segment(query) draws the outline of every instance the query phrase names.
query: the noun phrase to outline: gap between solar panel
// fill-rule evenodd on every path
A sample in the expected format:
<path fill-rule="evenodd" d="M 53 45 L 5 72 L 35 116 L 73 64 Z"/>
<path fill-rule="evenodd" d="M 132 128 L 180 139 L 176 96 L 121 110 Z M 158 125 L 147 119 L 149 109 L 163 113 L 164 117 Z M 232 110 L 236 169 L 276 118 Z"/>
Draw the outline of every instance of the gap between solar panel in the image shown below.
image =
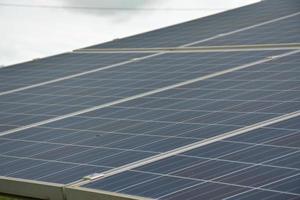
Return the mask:
<path fill-rule="evenodd" d="M 200 81 L 205 80 L 219 76 L 239 70 L 244 69 L 260 64 L 268 62 L 275 59 L 279 59 L 290 55 L 296 54 L 300 52 L 300 50 L 296 50 L 289 52 L 285 53 L 275 56 L 268 57 L 261 60 L 260 60 L 243 65 L 220 71 L 189 80 L 181 82 L 161 88 L 153 90 L 121 99 L 107 103 L 92 107 L 81 110 L 64 115 L 52 118 L 46 120 L 31 124 L 1 132 L 0 131 L 0 136 L 2 136 L 17 132 L 35 127 L 47 124 L 53 122 L 65 119 L 71 117 L 86 113 L 97 110 L 107 107 L 115 105 L 129 101 L 144 97 L 172 89 L 193 83 Z"/>
<path fill-rule="evenodd" d="M 86 184 L 108 177 L 130 170 L 139 167 L 173 156 L 201 147 L 207 145 L 223 140 L 239 135 L 261 128 L 267 126 L 280 122 L 293 118 L 300 116 L 300 110 L 294 112 L 283 115 L 267 120 L 254 124 L 238 129 L 229 132 L 210 138 L 199 141 L 167 152 L 163 153 L 147 158 L 116 168 L 105 172 L 99 173 L 95 173 L 91 175 L 86 176 L 82 179 L 70 184 L 71 186 L 75 187 L 79 187 Z"/>
<path fill-rule="evenodd" d="M 15 89 L 3 92 L 0 93 L 0 96 L 30 89 L 58 82 L 65 80 L 70 79 L 99 71 L 116 67 L 124 65 L 132 62 L 136 62 L 137 60 L 132 59 L 134 60 L 131 60 L 115 64 L 100 68 L 75 74 L 68 76 L 63 77 L 56 79 L 51 80 L 28 86 L 22 87 Z M 182 48 L 191 46 L 212 40 L 230 35 L 244 31 L 258 27 L 268 24 L 283 20 L 292 17 L 296 16 L 300 14 L 300 12 L 298 12 L 292 14 L 275 19 L 264 22 L 233 31 L 216 35 L 208 38 L 197 41 L 183 45 L 182 45 L 177 48 Z M 143 58 L 139 58 L 138 60 L 142 60 L 153 57 L 163 54 L 168 52 L 160 52 L 158 53 L 153 55 L 147 56 Z M 78 51 L 81 50 L 85 50 L 83 49 L 79 49 Z"/>
<path fill-rule="evenodd" d="M 273 50 L 295 50 L 300 49 L 300 43 L 290 43 L 282 44 L 284 43 L 280 44 L 268 44 L 246 45 L 241 45 L 219 46 L 211 46 L 189 47 L 182 47 L 154 48 L 133 48 L 111 49 L 94 49 L 76 50 L 72 53 L 94 54 L 99 53 L 193 53 L 216 52 L 223 52 L 246 51 L 250 51 Z"/>

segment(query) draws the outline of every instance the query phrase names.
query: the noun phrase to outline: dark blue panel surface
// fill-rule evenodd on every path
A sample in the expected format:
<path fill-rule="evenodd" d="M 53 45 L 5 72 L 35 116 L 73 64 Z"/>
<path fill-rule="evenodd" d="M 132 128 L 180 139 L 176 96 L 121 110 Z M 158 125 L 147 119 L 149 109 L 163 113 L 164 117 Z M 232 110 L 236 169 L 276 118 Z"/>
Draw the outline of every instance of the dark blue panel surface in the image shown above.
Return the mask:
<path fill-rule="evenodd" d="M 237 45 L 246 45 L 269 44 L 293 43 L 300 43 L 300 27 L 299 23 L 300 19 L 300 14 L 295 16 L 276 22 L 249 30 L 217 39 L 202 43 L 199 45 L 206 46 L 216 46 Z M 280 29 L 277 28 L 280 27 Z"/>
<path fill-rule="evenodd" d="M 225 141 L 216 142 L 188 151 L 181 155 L 172 156 L 125 172 L 84 185 L 84 187 L 96 189 L 104 189 L 110 191 L 152 198 L 173 200 L 182 199 L 249 199 L 257 198 L 260 199 L 299 199 L 300 196 L 299 177 L 300 168 L 299 163 L 299 149 L 294 147 L 289 147 L 284 143 L 276 145 L 268 145 L 273 141 L 297 131 L 296 129 L 288 129 L 288 126 L 283 126 L 293 123 L 299 123 L 299 118 L 296 117 L 273 125 L 255 130 L 230 138 Z M 129 176 L 129 174 L 133 174 L 138 177 L 146 177 L 142 180 L 134 183 L 130 182 L 118 184 L 119 177 L 124 175 Z M 266 132 L 266 137 L 260 136 L 263 133 Z M 115 186 L 110 188 L 110 182 Z M 250 137 L 252 133 L 254 137 Z M 280 129 L 276 128 L 278 125 Z"/>
<path fill-rule="evenodd" d="M 235 172 L 232 173 L 227 176 L 224 176 L 216 180 L 219 181 L 233 184 L 258 187 L 262 186 L 285 179 L 290 176 L 293 176 L 299 173 L 299 171 L 290 169 L 283 169 L 276 167 L 257 166 L 253 167 L 249 167 L 248 169 L 242 170 Z"/>
<path fill-rule="evenodd" d="M 119 192 L 123 193 L 149 197 L 153 198 L 157 198 L 177 191 L 194 185 L 200 182 L 189 180 L 188 180 L 172 177 L 161 177 L 148 181 L 139 183 L 138 186 L 129 187 L 118 191 Z"/>
<path fill-rule="evenodd" d="M 298 172 L 298 175 L 292 176 L 290 178 L 274 183 L 267 186 L 267 188 L 277 190 L 293 193 L 300 193 L 300 176 Z"/>
<path fill-rule="evenodd" d="M 186 85 L 138 99 L 50 123 L 37 127 L 7 135 L 2 137 L 0 147 L 3 155 L 42 160 L 46 162 L 59 162 L 63 164 L 67 164 L 66 173 L 70 170 L 70 181 L 74 181 L 74 172 L 71 168 L 75 168 L 79 165 L 88 165 L 87 172 L 95 167 L 113 168 L 118 167 L 203 140 L 210 138 L 288 113 L 299 105 L 299 93 L 295 92 L 273 99 L 272 97 L 288 91 L 299 91 L 300 85 L 297 81 L 300 73 L 297 73 L 298 55 L 294 55 L 272 61 L 205 80 Z M 185 156 L 196 157 L 197 161 L 190 159 L 186 162 L 193 164 L 192 168 L 179 171 L 177 177 L 181 172 L 184 176 L 195 175 L 189 178 L 206 179 L 213 179 L 243 169 L 249 165 L 275 162 L 279 157 L 293 154 L 298 146 L 298 132 L 295 119 L 290 122 L 280 123 L 271 127 L 263 128 L 244 135 L 231 138 L 225 141 L 221 141 L 187 152 Z M 261 53 L 257 52 L 222 53 L 216 65 L 208 63 L 212 54 L 208 53 L 203 57 L 195 57 L 201 54 L 184 54 L 185 58 L 176 60 L 181 64 L 173 67 L 185 71 L 190 67 L 196 70 L 194 64 L 207 59 L 198 69 L 202 72 L 207 71 L 211 73 L 231 67 L 223 62 L 234 63 L 234 53 L 239 64 L 244 58 L 247 62 L 261 56 L 271 55 L 271 51 Z M 151 62 L 140 69 L 138 64 L 131 70 L 141 70 L 141 75 L 155 69 L 155 63 L 163 62 L 160 57 L 156 62 Z M 36 179 L 49 177 L 52 181 L 59 177 L 47 171 L 41 171 L 41 174 L 31 175 Z M 162 167 L 163 171 L 177 173 L 167 167 Z M 187 168 L 183 160 L 179 166 Z M 212 167 L 219 166 L 224 171 Z M 283 163 L 274 166 L 284 167 Z M 168 55 L 173 59 L 176 54 Z M 22 178 L 23 174 L 15 173 Z M 126 66 L 125 72 L 131 68 Z M 278 126 L 286 126 L 289 128 L 282 128 Z M 206 167 L 212 170 L 205 171 Z M 57 173 L 63 171 L 59 168 Z M 202 173 L 197 173 L 200 168 Z M 292 166 L 288 170 L 294 170 Z M 8 116 L 2 115 L 3 119 Z M 298 165 L 294 162 L 293 167 Z M 241 55 L 245 55 L 242 60 Z M 219 159 L 214 161 L 209 159 Z M 156 173 L 161 171 L 152 171 Z M 164 66 L 160 64 L 156 66 Z"/>
<path fill-rule="evenodd" d="M 115 53 L 90 54 L 78 53 L 66 53 L 60 55 L 49 57 L 15 65 L 0 69 L 0 83 L 1 81 L 0 92 L 12 90 L 18 88 L 35 84 L 71 75 L 91 70 L 96 69 L 130 60 L 134 58 L 144 57 L 149 54 L 131 53 L 125 53 L 121 54 Z"/>
<path fill-rule="evenodd" d="M 135 185 L 140 183 L 145 182 L 148 180 L 157 179 L 155 178 L 160 177 L 157 175 L 134 172 L 128 171 L 130 172 L 126 172 L 118 174 L 112 177 L 110 177 L 100 182 L 96 182 L 89 184 L 92 188 L 102 188 L 105 190 L 113 191 L 117 191 L 121 189 L 131 185 Z"/>
<path fill-rule="evenodd" d="M 288 52 L 287 50 L 265 51 L 244 50 L 227 52 L 162 53 L 142 60 L 136 59 L 148 55 L 143 53 L 74 53 L 60 55 L 0 69 L 0 92 L 5 91 L 91 70 L 126 61 L 130 63 L 65 80 L 5 95 L 0 95 L 0 135 L 4 131 L 38 122 L 129 97 L 198 78 L 205 79 L 189 84 L 148 95 L 89 112 L 70 116 L 65 119 L 30 128 L 0 137 L 0 175 L 5 176 L 56 183 L 69 184 L 77 181 L 88 175 L 95 173 L 102 173 L 156 156 L 196 143 L 238 130 L 264 121 L 300 110 L 300 90 L 299 53 L 282 58 L 275 57 L 267 62 L 230 72 L 226 71 L 230 69 Z M 300 169 L 300 118 L 296 117 L 288 120 L 222 140 L 212 142 L 186 152 L 143 165 L 137 168 L 90 182 L 82 187 L 109 191 L 157 199 L 181 200 L 216 199 L 300 199 L 299 175 Z M 238 45 L 284 43 L 300 43 L 299 30 L 299 15 L 281 20 L 277 19 L 300 11 L 299 0 L 267 0 L 256 4 L 159 30 L 91 47 L 92 48 L 122 48 L 175 47 L 196 42 L 194 46 L 205 45 Z M 200 41 L 215 36 L 219 38 L 204 43 Z M 255 26 L 270 20 L 275 21 L 264 25 Z M 208 75 L 217 75 L 210 78 L 204 78 Z M 235 31 L 242 28 L 247 28 L 242 31 Z M 226 35 L 230 31 L 237 32 Z"/>
<path fill-rule="evenodd" d="M 252 190 L 250 190 L 252 191 L 242 193 L 232 197 L 228 198 L 228 200 L 245 200 L 262 199 L 266 199 L 270 198 L 273 200 L 296 200 L 300 198 L 297 195 L 287 194 L 280 193 L 272 191 Z"/>
<path fill-rule="evenodd" d="M 99 105 L 167 86 L 202 76 L 259 60 L 269 56 L 284 53 L 285 51 L 253 51 L 249 52 L 222 52 L 200 53 L 185 53 L 181 54 L 175 53 L 166 54 L 154 57 L 141 61 L 136 61 L 132 63 L 74 78 L 14 93 L 0 96 L 0 125 L 6 125 L 2 128 L 11 129 L 11 126 L 22 126 L 80 110 Z M 160 113 L 156 112 L 136 115 L 137 119 L 151 119 L 168 114 L 169 111 L 162 111 Z M 74 121 L 78 126 L 74 126 L 75 129 L 80 128 L 92 127 L 99 123 L 95 119 L 95 123 L 90 120 L 88 123 L 83 120 L 79 125 L 78 121 Z M 178 102 L 177 98 L 172 100 L 169 99 L 159 103 L 165 103 Z M 127 116 L 130 109 L 122 112 Z M 158 106 L 157 102 L 152 106 Z M 113 110 L 108 113 L 112 114 Z M 122 117 L 121 113 L 118 117 Z"/>

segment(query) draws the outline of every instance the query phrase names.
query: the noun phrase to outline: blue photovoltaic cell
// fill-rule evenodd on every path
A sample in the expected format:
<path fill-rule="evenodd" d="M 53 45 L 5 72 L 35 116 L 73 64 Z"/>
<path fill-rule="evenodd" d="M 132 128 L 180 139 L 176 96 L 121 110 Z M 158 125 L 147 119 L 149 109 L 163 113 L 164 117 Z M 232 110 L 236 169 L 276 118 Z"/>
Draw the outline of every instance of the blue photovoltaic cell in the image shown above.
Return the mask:
<path fill-rule="evenodd" d="M 176 47 L 197 41 L 199 41 L 221 34 L 226 33 L 254 25 L 281 17 L 296 13 L 300 11 L 300 2 L 297 0 L 267 0 L 254 4 L 207 17 L 157 30 L 122 39 L 109 42 L 89 47 L 87 48 L 140 48 L 163 47 Z"/>
<path fill-rule="evenodd" d="M 283 200 L 295 200 L 299 199 L 299 197 L 295 195 L 289 194 L 284 194 L 276 192 L 265 190 L 255 190 L 254 188 L 254 190 L 240 194 L 234 196 L 229 198 L 228 200 L 241 200 L 239 199 L 245 200 L 262 199 L 266 199 Z"/>
<path fill-rule="evenodd" d="M 300 12 L 299 15 L 286 19 L 273 23 L 242 32 L 231 35 L 216 39 L 206 42 L 200 44 L 200 46 L 215 46 L 222 45 L 220 46 L 231 45 L 245 45 L 268 44 L 292 43 L 300 43 Z M 194 45 L 197 46 L 199 45 Z"/>
<path fill-rule="evenodd" d="M 91 107 L 103 104 L 145 92 L 163 87 L 227 69 L 259 60 L 271 55 L 275 55 L 283 53 L 285 51 L 252 51 L 250 52 L 226 52 L 204 53 L 192 53 L 180 54 L 174 53 L 162 55 L 141 61 L 136 62 L 78 77 L 14 93 L 0 96 L 0 126 L 2 131 L 48 119 Z M 87 127 L 94 125 L 82 121 L 79 126 L 84 129 L 83 124 Z"/>
<path fill-rule="evenodd" d="M 183 199 L 228 199 L 233 200 L 237 199 L 241 200 L 260 199 L 268 198 L 273 199 L 300 199 L 300 166 L 296 167 L 289 167 L 277 161 L 287 158 L 298 153 L 300 149 L 289 147 L 289 144 L 283 143 L 280 145 L 269 145 L 275 140 L 282 137 L 288 137 L 296 134 L 300 135 L 300 130 L 288 128 L 286 125 L 292 122 L 299 124 L 300 118 L 298 117 L 277 124 L 262 128 L 218 142 L 194 149 L 183 154 L 170 157 L 119 174 L 90 183 L 84 186 L 85 187 L 96 189 L 104 189 L 110 191 L 158 199 L 178 200 Z M 260 140 L 258 136 L 259 132 L 262 136 L 265 133 L 269 134 L 267 139 Z M 271 152 L 263 150 L 271 147 L 278 150 Z M 255 157 L 259 159 L 242 159 L 246 157 Z M 247 156 L 242 156 L 242 152 L 248 152 Z M 131 177 L 141 177 L 138 181 Z M 276 127 L 281 124 L 281 129 Z M 272 156 L 266 156 L 266 154 L 272 154 Z M 294 163 L 300 160 L 294 159 Z M 274 132 L 273 136 L 269 135 Z"/>
<path fill-rule="evenodd" d="M 298 80 L 300 75 L 297 70 L 299 62 L 298 54 L 290 56 L 236 71 L 148 96 L 90 112 L 14 133 L 1 137 L 3 149 L 2 156 L 26 159 L 36 159 L 51 163 L 56 162 L 63 164 L 63 171 L 73 173 L 72 168 L 82 165 L 89 168 L 98 167 L 106 169 L 118 167 L 190 144 L 250 125 L 289 113 L 296 109 L 300 106 L 299 102 L 300 98 L 299 93 L 300 84 Z M 267 131 L 266 136 L 257 138 L 258 133 L 253 133 L 252 142 L 262 141 L 271 143 L 266 145 L 256 146 L 247 141 L 250 134 L 246 134 L 237 138 L 237 142 L 229 141 L 217 142 L 195 151 L 197 157 L 213 159 L 217 156 L 221 156 L 234 150 L 240 153 L 228 155 L 223 158 L 237 163 L 216 162 L 209 165 L 203 165 L 203 169 L 216 165 L 226 168 L 222 173 L 242 168 L 249 163 L 257 161 L 262 162 L 287 154 L 292 153 L 297 146 L 296 142 L 291 143 L 289 137 L 295 138 L 295 130 L 281 131 L 273 132 Z M 56 174 L 49 175 L 47 171 L 41 171 L 47 174 L 32 174 L 33 179 L 40 180 L 41 178 L 55 182 Z M 200 178 L 213 178 L 211 173 L 198 174 Z M 22 171 L 11 175 L 23 177 Z M 286 138 L 277 137 L 285 132 Z M 282 143 L 286 143 L 290 146 L 281 147 Z M 287 172 L 286 176 L 292 174 L 293 170 Z M 277 139 L 271 142 L 269 138 Z M 213 173 L 218 176 L 218 170 Z M 264 169 L 259 168 L 257 173 Z M 58 174 L 62 171 L 59 167 Z M 195 174 L 192 169 L 191 174 Z M 285 66 L 285 70 L 281 69 Z"/>
<path fill-rule="evenodd" d="M 142 53 L 99 53 L 95 54 L 73 53 L 67 53 L 63 54 L 46 58 L 32 61 L 24 63 L 18 64 L 0 69 L 0 92 L 3 92 L 47 81 L 87 71 L 100 68 L 114 64 L 120 63 L 135 58 L 143 57 L 149 55 Z"/>

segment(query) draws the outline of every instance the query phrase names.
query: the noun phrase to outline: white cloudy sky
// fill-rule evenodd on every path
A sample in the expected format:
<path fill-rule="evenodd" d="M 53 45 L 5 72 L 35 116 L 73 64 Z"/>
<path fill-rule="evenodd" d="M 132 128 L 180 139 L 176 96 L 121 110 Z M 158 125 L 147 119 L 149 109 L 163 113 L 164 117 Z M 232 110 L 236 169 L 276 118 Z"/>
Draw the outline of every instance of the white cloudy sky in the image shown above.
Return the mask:
<path fill-rule="evenodd" d="M 115 38 L 120 38 L 142 32 L 201 17 L 259 1 L 260 0 L 19 0 L 15 1 L 7 0 L 0 0 L 0 65 L 7 65 L 50 55 L 56 54 L 91 45 L 111 40 Z M 103 10 L 54 8 L 26 7 L 6 6 L 11 3 L 25 5 L 39 5 L 69 7 L 108 7 L 112 8 L 119 7 L 134 8 L 138 10 Z M 153 11 L 145 10 L 145 8 L 158 8 L 162 10 Z M 174 9 L 168 11 L 162 9 Z"/>

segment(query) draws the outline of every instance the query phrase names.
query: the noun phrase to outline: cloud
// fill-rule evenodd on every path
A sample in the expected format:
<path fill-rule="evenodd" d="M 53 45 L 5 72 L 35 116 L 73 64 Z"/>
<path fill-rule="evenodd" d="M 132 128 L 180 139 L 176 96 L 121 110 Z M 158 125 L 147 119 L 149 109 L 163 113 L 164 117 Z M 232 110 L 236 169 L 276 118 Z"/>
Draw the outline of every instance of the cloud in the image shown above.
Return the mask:
<path fill-rule="evenodd" d="M 108 10 L 105 12 L 101 10 L 93 11 L 88 9 L 84 10 L 72 9 L 52 9 L 12 7 L 0 7 L 0 38 L 3 40 L 0 43 L 0 64 L 10 64 L 24 61 L 39 57 L 43 57 L 84 47 L 97 44 L 117 38 L 120 38 L 178 23 L 220 12 L 222 10 L 206 10 L 182 12 L 152 11 L 136 11 L 124 12 Z M 189 0 L 185 1 L 179 0 L 30 0 L 18 0 L 18 4 L 26 4 L 66 6 L 109 7 L 153 8 L 231 8 L 244 5 L 248 3 L 252 3 L 259 0 L 229 0 L 225 1 L 215 0 Z M 8 3 L 12 0 L 0 0 Z"/>
<path fill-rule="evenodd" d="M 152 3 L 155 1 L 151 0 L 83 0 L 63 0 L 68 4 L 74 6 L 88 6 L 112 8 L 114 7 L 121 8 L 119 7 L 131 8 L 135 8 L 140 7 L 146 4 Z"/>
<path fill-rule="evenodd" d="M 124 16 L 130 17 L 134 16 L 137 12 L 138 9 L 153 4 L 155 4 L 157 0 L 63 0 L 63 5 L 68 6 L 75 8 L 81 7 L 83 9 L 72 9 L 69 11 L 76 12 L 80 12 L 88 14 L 103 16 L 117 19 L 119 20 L 124 19 Z M 121 9 L 113 9 L 116 8 L 124 8 L 123 10 Z"/>

